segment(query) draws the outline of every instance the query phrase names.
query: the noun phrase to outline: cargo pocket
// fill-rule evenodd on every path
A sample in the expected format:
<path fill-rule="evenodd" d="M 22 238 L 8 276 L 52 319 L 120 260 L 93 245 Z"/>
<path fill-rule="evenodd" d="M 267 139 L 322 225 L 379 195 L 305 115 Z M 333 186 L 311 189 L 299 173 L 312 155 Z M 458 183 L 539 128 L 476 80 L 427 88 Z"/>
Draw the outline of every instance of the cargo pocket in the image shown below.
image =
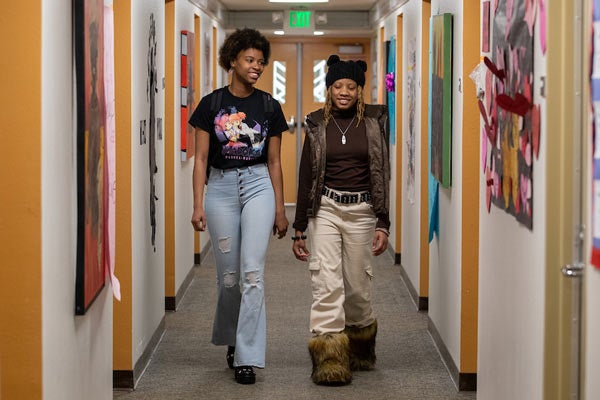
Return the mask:
<path fill-rule="evenodd" d="M 321 261 L 319 258 L 315 257 L 311 257 L 309 260 L 308 265 L 309 270 L 312 271 L 319 271 L 321 268 Z"/>
<path fill-rule="evenodd" d="M 308 262 L 308 266 L 311 277 L 311 287 L 313 299 L 318 298 L 326 292 L 326 283 L 320 274 L 322 265 L 321 259 L 315 257 L 311 257 Z"/>

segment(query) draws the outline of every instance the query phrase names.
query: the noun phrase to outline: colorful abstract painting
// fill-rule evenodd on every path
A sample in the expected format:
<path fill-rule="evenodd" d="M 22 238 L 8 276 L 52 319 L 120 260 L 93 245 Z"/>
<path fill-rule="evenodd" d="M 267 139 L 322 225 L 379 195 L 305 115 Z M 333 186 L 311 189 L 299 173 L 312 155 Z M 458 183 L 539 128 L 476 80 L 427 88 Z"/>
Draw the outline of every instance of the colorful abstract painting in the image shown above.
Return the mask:
<path fill-rule="evenodd" d="M 429 124 L 431 131 L 431 172 L 435 179 L 444 187 L 448 188 L 451 184 L 451 176 L 452 118 L 452 14 L 433 15 L 430 21 L 431 31 L 430 62 L 431 60 L 429 95 L 430 99 Z"/>
<path fill-rule="evenodd" d="M 393 35 L 390 40 L 389 49 L 387 60 L 386 77 L 386 85 L 387 101 L 389 117 L 389 144 L 396 144 L 396 96 L 395 85 L 396 63 L 396 39 Z"/>
<path fill-rule="evenodd" d="M 486 102 L 480 104 L 487 138 L 489 142 L 485 166 L 487 196 L 490 202 L 512 215 L 527 228 L 532 229 L 533 201 L 533 158 L 538 155 L 540 136 L 540 107 L 533 105 L 534 60 L 533 31 L 535 16 L 535 3 L 530 0 L 519 2 L 508 0 L 499 0 L 494 10 L 491 55 L 491 59 L 485 56 L 484 61 L 489 71 L 490 84 L 486 88 Z"/>
<path fill-rule="evenodd" d="M 75 37 L 77 116 L 77 242 L 76 269 L 76 301 L 75 308 L 76 314 L 81 315 L 86 312 L 105 284 L 105 262 L 104 258 L 105 222 L 105 211 L 104 200 L 107 189 L 105 182 L 105 157 L 106 145 L 104 81 L 104 29 L 103 22 L 104 0 L 79 0 L 74 2 L 75 16 Z"/>
<path fill-rule="evenodd" d="M 600 45 L 600 0 L 594 0 L 592 6 L 592 19 L 590 36 L 592 45 L 591 52 L 591 58 L 592 62 L 590 74 L 591 110 L 591 130 L 593 135 L 592 168 L 593 173 L 592 192 L 592 245 L 590 262 L 598 269 L 600 269 Z"/>

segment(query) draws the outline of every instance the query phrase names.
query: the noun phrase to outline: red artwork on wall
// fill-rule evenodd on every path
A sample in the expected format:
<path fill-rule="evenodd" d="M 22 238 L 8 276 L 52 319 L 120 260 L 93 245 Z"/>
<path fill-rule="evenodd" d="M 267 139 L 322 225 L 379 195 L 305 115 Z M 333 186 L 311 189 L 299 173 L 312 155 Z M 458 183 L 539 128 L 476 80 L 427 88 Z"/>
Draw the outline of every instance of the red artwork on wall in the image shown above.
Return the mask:
<path fill-rule="evenodd" d="M 183 30 L 181 33 L 181 130 L 180 134 L 181 140 L 181 160 L 184 161 L 193 157 L 194 153 L 194 131 L 192 126 L 187 122 L 194 106 L 194 76 L 193 72 L 194 60 L 194 33 L 189 31 Z"/>
<path fill-rule="evenodd" d="M 77 110 L 77 238 L 76 275 L 76 299 L 75 310 L 77 315 L 84 314 L 105 285 L 104 250 L 104 219 L 105 208 L 103 200 L 106 190 L 104 178 L 105 170 L 105 133 L 104 52 L 104 31 L 103 22 L 104 0 L 83 0 L 75 2 L 75 39 Z"/>

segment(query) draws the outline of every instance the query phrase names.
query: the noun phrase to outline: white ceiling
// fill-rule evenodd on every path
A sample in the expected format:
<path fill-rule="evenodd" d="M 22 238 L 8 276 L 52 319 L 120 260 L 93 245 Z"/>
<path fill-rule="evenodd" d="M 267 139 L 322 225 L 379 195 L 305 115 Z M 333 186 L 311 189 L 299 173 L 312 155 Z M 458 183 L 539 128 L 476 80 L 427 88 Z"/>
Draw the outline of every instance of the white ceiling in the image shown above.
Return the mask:
<path fill-rule="evenodd" d="M 267 0 L 219 0 L 227 9 L 232 11 L 251 10 L 282 10 L 304 8 L 311 10 L 327 10 L 331 11 L 335 10 L 352 11 L 365 11 L 369 10 L 376 4 L 377 0 L 330 0 L 326 3 L 304 3 L 301 1 L 294 3 L 271 3 Z"/>

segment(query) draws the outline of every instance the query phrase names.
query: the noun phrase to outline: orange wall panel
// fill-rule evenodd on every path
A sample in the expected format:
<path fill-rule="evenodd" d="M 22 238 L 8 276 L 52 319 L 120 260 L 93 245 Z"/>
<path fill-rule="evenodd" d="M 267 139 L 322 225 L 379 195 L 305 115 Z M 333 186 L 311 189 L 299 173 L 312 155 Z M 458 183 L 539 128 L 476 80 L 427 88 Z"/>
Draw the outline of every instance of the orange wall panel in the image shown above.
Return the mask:
<path fill-rule="evenodd" d="M 114 1 L 115 37 L 120 39 L 115 41 L 115 71 L 116 125 L 116 177 L 118 184 L 118 192 L 116 198 L 116 230 L 115 267 L 119 274 L 119 278 L 121 286 L 121 302 L 114 302 L 113 320 L 113 370 L 133 370 L 132 353 L 132 258 L 131 227 L 131 140 L 129 134 L 118 134 L 122 132 L 127 133 L 131 131 L 131 0 Z"/>
<path fill-rule="evenodd" d="M 1 264 L 0 275 L 0 399 L 41 399 L 43 390 L 42 368 L 42 297 L 41 222 L 41 97 L 42 34 L 41 2 L 32 2 L 9 2 L 4 4 L 0 17 L 0 36 L 2 40 L 2 62 L 0 66 L 0 114 L 2 142 L 0 157 L 4 166 L 0 170 L 0 180 L 3 186 L 0 213 L 0 256 Z"/>

